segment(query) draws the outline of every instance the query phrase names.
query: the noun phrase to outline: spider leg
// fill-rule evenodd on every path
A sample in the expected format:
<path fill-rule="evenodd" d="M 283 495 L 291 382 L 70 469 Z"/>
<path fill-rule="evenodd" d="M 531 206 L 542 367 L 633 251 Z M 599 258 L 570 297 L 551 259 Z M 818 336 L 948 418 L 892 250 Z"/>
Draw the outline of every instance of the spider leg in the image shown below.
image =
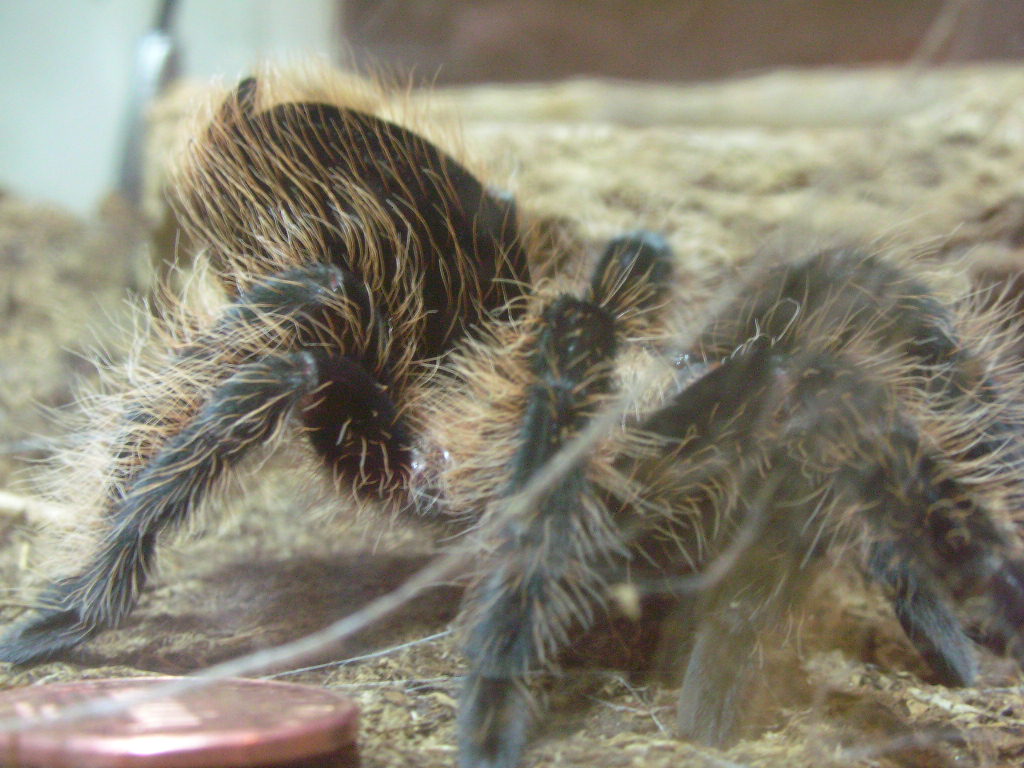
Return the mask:
<path fill-rule="evenodd" d="M 216 389 L 206 404 L 185 428 L 169 440 L 135 477 L 129 493 L 110 512 L 112 524 L 96 554 L 81 573 L 58 581 L 43 594 L 39 613 L 17 626 L 0 641 L 0 659 L 19 664 L 53 657 L 107 627 L 118 625 L 133 607 L 152 567 L 158 533 L 181 523 L 210 490 L 257 445 L 268 441 L 296 405 L 315 391 L 319 381 L 316 356 L 308 351 L 248 362 Z"/>
<path fill-rule="evenodd" d="M 318 354 L 320 382 L 316 398 L 302 409 L 300 415 L 308 439 L 336 480 L 349 480 L 359 493 L 380 496 L 403 485 L 412 440 L 387 389 L 394 384 L 396 364 L 390 358 L 390 336 L 384 314 L 374 303 L 365 286 L 352 272 L 334 265 L 314 264 L 284 271 L 253 287 L 209 330 L 181 353 L 181 357 L 208 357 L 217 349 L 232 348 L 255 332 L 264 336 L 278 334 L 285 348 L 345 350 L 345 355 Z"/>
<path fill-rule="evenodd" d="M 745 692 L 756 670 L 758 656 L 756 651 L 762 632 L 778 623 L 799 594 L 806 581 L 807 572 L 802 567 L 801 553 L 765 519 L 757 526 L 757 540 L 744 549 L 741 561 L 716 582 L 700 593 L 696 605 L 697 615 L 704 617 L 695 633 L 678 700 L 677 719 L 680 735 L 709 745 L 726 745 L 734 740 L 740 728 Z M 775 503 L 786 505 L 792 500 L 785 496 L 786 489 L 778 486 L 757 500 L 768 507 Z M 773 477 L 778 478 L 792 470 L 782 462 L 773 467 Z M 752 515 L 764 515 L 764 509 L 747 512 Z"/>
<path fill-rule="evenodd" d="M 225 372 L 264 356 L 268 350 L 337 347 L 349 350 L 358 362 L 379 358 L 387 336 L 380 313 L 376 312 L 364 286 L 352 273 L 333 265 L 313 264 L 292 268 L 270 276 L 237 297 L 210 326 L 176 349 L 159 375 L 130 397 L 123 406 L 122 423 L 114 444 L 107 489 L 105 513 L 110 516 L 127 493 L 137 473 L 145 468 L 167 435 L 180 429 L 181 414 L 194 412 L 204 387 L 213 385 Z"/>
<path fill-rule="evenodd" d="M 719 525 L 723 538 L 713 548 L 720 553 L 747 536 L 734 563 L 700 598 L 704 610 L 680 693 L 680 726 L 684 733 L 704 743 L 725 744 L 735 737 L 744 686 L 751 673 L 755 638 L 799 598 L 805 569 L 822 540 L 877 546 L 874 553 L 896 552 L 897 560 L 876 565 L 876 572 L 905 579 L 897 608 L 919 598 L 905 619 L 913 631 L 938 629 L 922 650 L 936 647 L 940 664 L 950 664 L 950 675 L 967 676 L 973 667 L 961 636 L 945 637 L 956 622 L 938 593 L 960 600 L 973 595 L 985 596 L 1005 638 L 1019 639 L 1024 605 L 1019 563 L 1008 537 L 926 449 L 912 424 L 907 421 L 890 389 L 841 356 L 822 353 L 793 353 L 765 346 L 738 353 L 686 390 L 648 420 L 647 430 L 680 443 L 670 461 L 680 464 L 672 483 L 685 490 L 690 474 L 713 471 L 732 476 L 731 510 Z M 922 575 L 915 584 L 906 579 L 909 572 Z M 911 567 L 891 565 L 904 558 Z M 860 519 L 869 527 L 867 540 Z"/>
<path fill-rule="evenodd" d="M 896 564 L 907 557 L 911 567 L 902 566 L 903 592 L 894 605 L 898 611 L 912 603 L 912 608 L 901 620 L 915 632 L 933 630 L 928 642 L 917 645 L 927 659 L 932 646 L 940 656 L 939 674 L 947 664 L 964 677 L 974 666 L 960 661 L 960 656 L 970 654 L 958 631 L 952 628 L 954 618 L 932 585 L 956 601 L 978 596 L 985 603 L 993 639 L 1020 663 L 1024 663 L 1024 564 L 1019 555 L 1019 546 L 985 507 L 987 500 L 983 495 L 975 498 L 970 487 L 949 476 L 948 470 L 939 459 L 929 454 L 910 425 L 897 423 L 888 435 L 888 456 L 868 474 L 847 468 L 848 481 L 881 488 L 876 504 L 866 506 L 865 515 L 884 542 L 891 542 L 897 554 Z M 918 575 L 927 576 L 927 581 L 912 578 Z"/>
<path fill-rule="evenodd" d="M 772 449 L 768 458 L 751 459 L 782 389 L 776 357 L 763 347 L 734 355 L 698 379 L 645 421 L 643 431 L 666 441 L 664 455 L 645 467 L 641 463 L 642 481 L 652 488 L 652 481 L 664 482 L 670 494 L 666 509 L 684 510 L 673 538 L 687 550 L 686 563 L 699 559 L 698 552 L 710 546 L 725 565 L 699 591 L 692 610 L 682 616 L 702 616 L 694 632 L 680 693 L 677 719 L 681 735 L 705 744 L 724 745 L 735 739 L 743 709 L 744 692 L 755 671 L 757 641 L 764 630 L 778 622 L 798 596 L 806 580 L 806 531 L 793 532 L 790 521 L 812 518 L 819 500 L 808 488 L 799 469 L 783 450 Z M 734 491 L 727 496 L 738 507 L 693 525 L 693 498 L 701 497 L 710 477 L 727 476 Z M 730 542 L 694 542 L 694 531 L 717 531 Z"/>
<path fill-rule="evenodd" d="M 521 424 L 519 443 L 502 503 L 497 505 L 499 524 L 493 549 L 496 565 L 470 589 L 465 613 L 469 628 L 465 644 L 470 666 L 460 702 L 458 728 L 461 765 L 474 768 L 518 765 L 535 707 L 529 694 L 529 676 L 551 662 L 576 628 L 589 625 L 596 609 L 606 600 L 604 574 L 622 562 L 626 552 L 610 512 L 596 494 L 586 461 L 577 461 L 545 491 L 540 500 L 504 519 L 501 512 L 515 507 L 518 495 L 533 482 L 560 450 L 576 436 L 611 390 L 612 361 L 630 323 L 657 306 L 670 270 L 670 249 L 662 239 L 650 233 L 633 233 L 611 243 L 600 260 L 587 298 L 560 295 L 543 307 L 534 330 L 530 362 L 533 378 Z"/>
<path fill-rule="evenodd" d="M 921 576 L 906 558 L 898 556 L 896 546 L 889 542 L 872 544 L 868 560 L 868 567 L 875 580 L 892 591 L 891 599 L 895 613 L 905 633 L 934 672 L 939 682 L 949 687 L 959 687 L 971 685 L 977 673 L 977 664 L 970 640 L 947 602 L 931 585 L 931 581 Z"/>
<path fill-rule="evenodd" d="M 910 365 L 910 376 L 926 390 L 940 433 L 944 432 L 952 460 L 985 468 L 987 474 L 997 473 L 1014 507 L 1024 495 L 1017 467 L 1024 459 L 1019 450 L 1020 416 L 990 372 L 992 366 L 962 338 L 953 312 L 919 279 L 886 258 L 840 249 L 820 253 L 802 262 L 773 270 L 714 324 L 703 341 L 706 354 L 725 356 L 747 339 L 758 338 L 790 353 L 815 347 L 842 352 L 852 344 L 865 344 L 882 354 L 897 353 Z M 896 545 L 876 545 L 869 550 L 867 573 L 884 585 L 906 634 L 945 685 L 968 685 L 973 679 L 976 667 L 970 642 L 944 595 L 931 586 L 932 580 L 912 565 L 913 556 Z M 1005 633 L 998 631 L 990 644 L 998 648 Z M 1006 590 L 1013 591 L 1013 577 L 1007 576 Z"/>
<path fill-rule="evenodd" d="M 376 313 L 366 287 L 358 277 L 343 267 L 327 264 L 309 264 L 272 274 L 239 296 L 217 320 L 211 328 L 201 333 L 177 354 L 177 362 L 208 358 L 229 351 L 237 355 L 239 346 L 246 352 L 246 343 L 252 344 L 254 335 L 266 332 L 267 326 L 281 336 L 293 336 L 292 344 L 306 346 L 337 339 L 345 349 L 361 352 L 362 356 L 372 356 L 381 348 L 385 331 L 380 313 Z"/>
<path fill-rule="evenodd" d="M 253 447 L 270 440 L 289 413 L 297 412 L 315 449 L 338 476 L 348 476 L 360 490 L 382 492 L 384 487 L 402 482 L 401 471 L 409 438 L 381 379 L 388 374 L 386 360 L 370 369 L 370 360 L 379 360 L 385 343 L 383 326 L 360 281 L 336 266 L 314 265 L 287 270 L 256 285 L 227 308 L 213 325 L 176 351 L 161 376 L 126 402 L 121 432 L 115 441 L 103 512 L 107 527 L 96 553 L 81 572 L 52 584 L 39 598 L 40 612 L 14 628 L 0 642 L 0 659 L 23 663 L 54 656 L 106 628 L 118 624 L 130 611 L 153 563 L 157 533 L 184 520 Z M 350 358 L 326 352 L 340 347 L 352 350 Z M 338 433 L 338 424 L 351 427 L 346 441 Z M 169 389 L 163 386 L 165 377 L 181 379 Z M 182 422 L 182 410 L 192 411 Z M 221 371 L 235 371 L 227 379 Z"/>

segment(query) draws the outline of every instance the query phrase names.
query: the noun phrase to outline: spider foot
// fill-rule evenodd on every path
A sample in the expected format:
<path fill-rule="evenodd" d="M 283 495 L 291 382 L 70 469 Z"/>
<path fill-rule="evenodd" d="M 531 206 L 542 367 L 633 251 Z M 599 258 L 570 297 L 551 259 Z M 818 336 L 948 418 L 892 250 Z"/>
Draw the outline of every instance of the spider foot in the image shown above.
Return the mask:
<path fill-rule="evenodd" d="M 962 687 L 972 685 L 977 673 L 977 663 L 971 641 L 953 610 L 927 579 L 923 579 L 911 564 L 898 556 L 896 549 L 892 544 L 880 543 L 873 546 L 867 567 L 874 579 L 889 588 L 893 609 L 905 633 L 932 671 L 936 681 L 948 687 Z"/>
<path fill-rule="evenodd" d="M 459 710 L 458 726 L 459 768 L 514 768 L 518 765 L 527 742 L 530 722 L 530 709 L 529 696 L 521 682 L 503 678 L 493 678 L 474 675 L 467 680 Z"/>
<path fill-rule="evenodd" d="M 991 581 L 990 592 L 998 617 L 991 633 L 1001 646 L 1003 653 L 1015 659 L 1020 666 L 1024 669 L 1024 560 L 1007 560 L 998 568 Z"/>
<path fill-rule="evenodd" d="M 977 674 L 977 662 L 970 642 L 956 618 L 945 604 L 929 591 L 922 591 L 910 597 L 904 602 L 894 601 L 895 611 L 906 634 L 934 674 L 936 682 L 948 687 L 964 687 L 972 685 Z"/>
<path fill-rule="evenodd" d="M 41 607 L 34 615 L 10 628 L 0 640 L 0 661 L 18 665 L 36 664 L 55 659 L 96 634 L 105 627 L 96 620 L 83 616 L 80 606 L 71 604 L 70 597 L 78 585 L 76 580 L 70 579 L 53 585 L 40 599 Z"/>
<path fill-rule="evenodd" d="M 700 744 L 720 748 L 728 747 L 736 741 L 739 729 L 743 695 L 749 681 L 750 648 L 756 640 L 753 631 L 739 635 L 722 634 L 719 626 L 705 626 L 699 631 L 688 663 L 678 701 L 677 716 L 677 728 L 681 737 Z"/>

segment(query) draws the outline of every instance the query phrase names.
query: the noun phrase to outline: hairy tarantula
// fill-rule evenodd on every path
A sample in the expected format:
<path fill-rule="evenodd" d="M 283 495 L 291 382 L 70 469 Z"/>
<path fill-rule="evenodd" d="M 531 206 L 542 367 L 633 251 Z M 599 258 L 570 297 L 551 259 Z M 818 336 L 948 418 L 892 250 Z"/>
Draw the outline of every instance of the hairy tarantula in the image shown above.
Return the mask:
<path fill-rule="evenodd" d="M 118 398 L 115 415 L 90 450 L 105 457 L 94 504 L 102 513 L 102 533 L 87 562 L 43 591 L 38 610 L 0 640 L 0 660 L 24 664 L 56 656 L 128 616 L 153 566 L 158 534 L 178 525 L 254 451 L 296 427 L 344 493 L 459 528 L 480 554 L 460 618 L 468 666 L 457 725 L 462 766 L 516 766 L 535 711 L 530 681 L 612 606 L 617 585 L 672 594 L 680 579 L 700 577 L 704 584 L 680 615 L 692 640 L 679 701 L 681 735 L 710 744 L 726 744 L 736 733 L 757 637 L 796 605 L 825 553 L 845 551 L 885 588 L 904 630 L 943 683 L 966 686 L 975 676 L 973 641 L 1024 660 L 1024 569 L 1017 511 L 1024 501 L 1022 412 L 1015 372 L 967 302 L 944 302 L 912 264 L 840 249 L 769 269 L 737 294 L 684 352 L 695 363 L 635 382 L 636 358 L 672 362 L 677 336 L 670 305 L 673 255 L 664 238 L 643 231 L 612 240 L 597 260 L 588 285 L 575 292 L 529 282 L 529 249 L 512 200 L 491 190 L 435 144 L 370 109 L 321 93 L 275 96 L 282 85 L 269 76 L 242 81 L 191 145 L 174 188 L 183 225 L 205 252 L 230 299 L 216 318 L 178 313 L 158 367 Z M 560 457 L 565 463 L 525 505 L 515 502 Z M 970 597 L 984 606 L 985 626 L 962 620 L 960 606 Z M 607 424 L 595 438 L 587 429 L 600 418 Z"/>

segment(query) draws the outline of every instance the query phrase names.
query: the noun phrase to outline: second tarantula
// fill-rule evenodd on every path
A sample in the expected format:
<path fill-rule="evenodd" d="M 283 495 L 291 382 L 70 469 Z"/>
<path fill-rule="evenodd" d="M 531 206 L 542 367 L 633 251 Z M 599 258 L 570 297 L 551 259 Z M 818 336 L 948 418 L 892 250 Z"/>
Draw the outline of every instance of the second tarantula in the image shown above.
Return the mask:
<path fill-rule="evenodd" d="M 636 358 L 668 360 L 674 354 L 672 252 L 661 236 L 639 231 L 609 243 L 581 291 L 529 282 L 530 241 L 518 227 L 514 202 L 488 189 L 459 162 L 420 135 L 324 89 L 296 93 L 270 75 L 240 84 L 193 141 L 174 187 L 181 218 L 193 242 L 201 244 L 229 299 L 214 318 L 180 312 L 156 368 L 119 397 L 88 451 L 106 457 L 92 484 L 100 520 L 95 550 L 73 574 L 55 580 L 39 599 L 39 609 L 0 641 L 0 659 L 22 664 L 53 657 L 125 619 L 152 569 L 158 534 L 183 522 L 254 450 L 290 432 L 309 442 L 341 493 L 463 529 L 460 545 L 480 550 L 460 620 L 469 664 L 458 716 L 461 765 L 514 767 L 522 756 L 534 711 L 530 677 L 549 667 L 607 610 L 617 585 L 671 593 L 679 577 L 708 576 L 684 615 L 691 641 L 677 716 L 682 736 L 717 745 L 735 737 L 758 636 L 797 604 L 824 553 L 845 552 L 886 588 L 907 635 L 944 684 L 967 685 L 975 674 L 972 637 L 1024 661 L 1024 574 L 1017 512 L 1023 502 L 1020 378 L 965 303 L 942 301 L 911 265 L 850 251 L 834 250 L 769 270 L 736 295 L 685 352 L 698 363 L 672 375 L 635 378 Z M 979 598 L 989 622 L 964 630 L 957 607 L 968 598 Z M 582 435 L 588 440 L 539 491 L 530 485 Z M 587 433 L 596 418 L 608 423 L 600 435 Z M 516 504 L 527 489 L 534 503 Z"/>

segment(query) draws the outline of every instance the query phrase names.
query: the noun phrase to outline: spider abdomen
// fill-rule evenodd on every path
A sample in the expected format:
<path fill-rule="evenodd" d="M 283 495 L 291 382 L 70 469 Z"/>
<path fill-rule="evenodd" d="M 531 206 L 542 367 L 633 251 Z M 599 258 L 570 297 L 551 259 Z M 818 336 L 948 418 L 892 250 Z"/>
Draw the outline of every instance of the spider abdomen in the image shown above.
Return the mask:
<path fill-rule="evenodd" d="M 416 359 L 441 355 L 462 334 L 518 295 L 527 276 L 525 256 L 517 237 L 514 205 L 489 191 L 456 160 L 408 129 L 361 110 L 317 102 L 279 104 L 260 111 L 255 107 L 260 85 L 251 79 L 238 88 L 207 130 L 207 141 L 194 148 L 176 189 L 185 224 L 197 241 L 207 243 L 226 283 L 237 291 L 294 265 L 331 264 L 355 276 L 373 298 L 376 310 L 403 336 L 403 345 L 414 345 Z"/>

